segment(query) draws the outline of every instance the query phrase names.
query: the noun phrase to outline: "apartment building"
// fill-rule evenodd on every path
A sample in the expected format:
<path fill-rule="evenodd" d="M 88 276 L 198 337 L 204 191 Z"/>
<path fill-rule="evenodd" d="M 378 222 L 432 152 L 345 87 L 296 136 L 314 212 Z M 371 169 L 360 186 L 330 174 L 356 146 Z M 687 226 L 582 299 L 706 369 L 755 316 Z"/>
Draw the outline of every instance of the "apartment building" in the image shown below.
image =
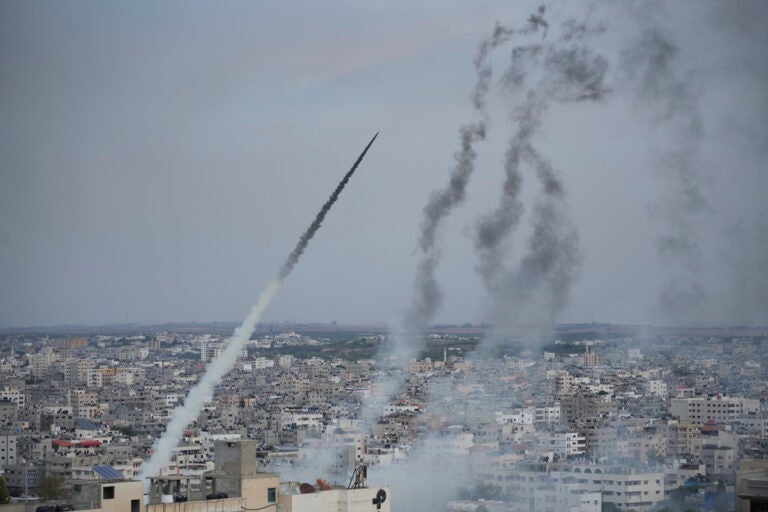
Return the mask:
<path fill-rule="evenodd" d="M 538 440 L 539 450 L 543 452 L 551 452 L 562 457 L 568 457 L 582 455 L 586 452 L 586 440 L 584 436 L 576 432 L 564 432 L 558 433 L 553 432 L 549 433 L 543 433 L 538 436 Z"/>
<path fill-rule="evenodd" d="M 749 399 L 737 397 L 729 397 L 718 394 L 704 397 L 680 398 L 671 398 L 669 410 L 671 414 L 680 418 L 680 422 L 700 426 L 710 420 L 721 422 L 731 422 L 750 415 L 757 415 L 760 410 L 760 403 L 758 399 Z"/>

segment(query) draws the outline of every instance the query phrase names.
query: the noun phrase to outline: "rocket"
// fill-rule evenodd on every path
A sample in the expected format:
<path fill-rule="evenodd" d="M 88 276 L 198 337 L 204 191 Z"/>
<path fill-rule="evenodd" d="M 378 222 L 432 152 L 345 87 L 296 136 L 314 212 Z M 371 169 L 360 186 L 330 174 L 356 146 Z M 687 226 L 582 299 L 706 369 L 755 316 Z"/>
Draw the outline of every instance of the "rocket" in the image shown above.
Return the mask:
<path fill-rule="evenodd" d="M 328 199 L 322 207 L 311 224 L 301 236 L 299 241 L 282 266 L 277 277 L 281 280 L 288 276 L 304 251 L 309 241 L 320 227 L 325 217 L 335 202 L 365 156 L 367 152 L 377 137 L 379 133 L 378 131 L 367 145 L 349 170 L 344 176 Z"/>

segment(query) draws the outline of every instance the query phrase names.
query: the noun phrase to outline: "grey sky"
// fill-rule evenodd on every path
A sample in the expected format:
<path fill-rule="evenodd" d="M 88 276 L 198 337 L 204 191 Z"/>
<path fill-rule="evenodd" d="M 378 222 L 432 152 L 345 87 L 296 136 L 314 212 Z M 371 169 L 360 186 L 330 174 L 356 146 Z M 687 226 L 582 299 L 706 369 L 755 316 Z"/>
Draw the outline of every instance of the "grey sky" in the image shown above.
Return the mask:
<path fill-rule="evenodd" d="M 381 4 L 377 2 L 0 2 L 0 326 L 80 323 L 239 320 L 255 301 L 335 185 L 376 130 L 382 133 L 264 318 L 268 320 L 386 322 L 401 316 L 411 299 L 418 226 L 429 192 L 443 186 L 458 144 L 458 126 L 472 119 L 473 57 L 478 44 L 497 21 L 518 26 L 539 3 L 490 1 Z M 722 2 L 628 3 L 598 11 L 608 28 L 599 49 L 614 56 L 643 22 L 661 26 L 680 48 L 679 65 L 700 85 L 702 187 L 712 208 L 701 216 L 702 280 L 707 289 L 707 306 L 699 321 L 710 323 L 768 323 L 768 115 L 768 5 L 761 1 Z M 652 212 L 669 185 L 656 167 L 658 155 L 676 134 L 648 122 L 628 96 L 617 94 L 603 102 L 551 107 L 535 142 L 562 176 L 584 260 L 561 321 L 666 322 L 658 297 L 668 275 L 653 245 L 664 221 Z M 482 321 L 486 308 L 471 241 L 476 220 L 494 206 L 503 177 L 504 148 L 511 135 L 507 99 L 493 90 L 489 102 L 491 126 L 487 141 L 477 144 L 478 160 L 466 202 L 448 221 L 442 236 L 442 261 L 437 273 L 445 296 L 439 322 Z M 520 259 L 530 227 L 527 214 L 508 248 L 510 262 Z M 552 23 L 585 9 L 580 3 L 549 5 Z M 537 189 L 530 169 L 524 177 L 522 197 L 529 213 Z M 494 58 L 504 63 L 503 48 Z"/>

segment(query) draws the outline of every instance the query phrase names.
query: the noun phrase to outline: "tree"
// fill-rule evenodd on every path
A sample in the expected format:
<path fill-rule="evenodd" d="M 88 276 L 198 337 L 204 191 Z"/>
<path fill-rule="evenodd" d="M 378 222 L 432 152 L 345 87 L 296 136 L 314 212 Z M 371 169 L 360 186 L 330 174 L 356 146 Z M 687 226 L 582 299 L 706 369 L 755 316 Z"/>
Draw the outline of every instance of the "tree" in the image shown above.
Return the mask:
<path fill-rule="evenodd" d="M 65 493 L 65 482 L 63 477 L 55 476 L 47 476 L 43 478 L 38 487 L 38 495 L 44 500 L 56 500 L 64 497 Z"/>
<path fill-rule="evenodd" d="M 494 500 L 499 498 L 503 489 L 499 486 L 494 484 L 488 484 L 478 483 L 472 491 L 471 499 L 476 499 Z"/>
<path fill-rule="evenodd" d="M 488 484 L 478 483 L 472 488 L 461 487 L 458 492 L 459 499 L 466 500 L 481 500 L 479 499 L 492 500 L 499 499 L 502 493 L 502 489 L 500 486 L 493 484 Z"/>
<path fill-rule="evenodd" d="M 0 504 L 6 504 L 10 502 L 10 494 L 8 490 L 4 479 L 0 476 Z"/>
<path fill-rule="evenodd" d="M 125 436 L 130 437 L 135 436 L 140 434 L 133 426 L 129 425 L 126 426 L 122 425 L 112 427 L 112 430 L 119 432 Z"/>

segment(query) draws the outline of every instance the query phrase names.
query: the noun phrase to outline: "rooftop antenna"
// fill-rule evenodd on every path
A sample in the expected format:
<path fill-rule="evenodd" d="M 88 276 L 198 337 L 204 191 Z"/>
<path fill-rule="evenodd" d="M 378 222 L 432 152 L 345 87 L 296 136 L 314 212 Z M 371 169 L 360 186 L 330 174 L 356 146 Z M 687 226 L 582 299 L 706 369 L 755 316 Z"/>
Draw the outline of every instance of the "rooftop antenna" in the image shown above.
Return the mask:
<path fill-rule="evenodd" d="M 351 477 L 348 485 L 348 489 L 353 489 L 366 488 L 367 476 L 367 464 L 361 463 L 356 466 Z"/>

